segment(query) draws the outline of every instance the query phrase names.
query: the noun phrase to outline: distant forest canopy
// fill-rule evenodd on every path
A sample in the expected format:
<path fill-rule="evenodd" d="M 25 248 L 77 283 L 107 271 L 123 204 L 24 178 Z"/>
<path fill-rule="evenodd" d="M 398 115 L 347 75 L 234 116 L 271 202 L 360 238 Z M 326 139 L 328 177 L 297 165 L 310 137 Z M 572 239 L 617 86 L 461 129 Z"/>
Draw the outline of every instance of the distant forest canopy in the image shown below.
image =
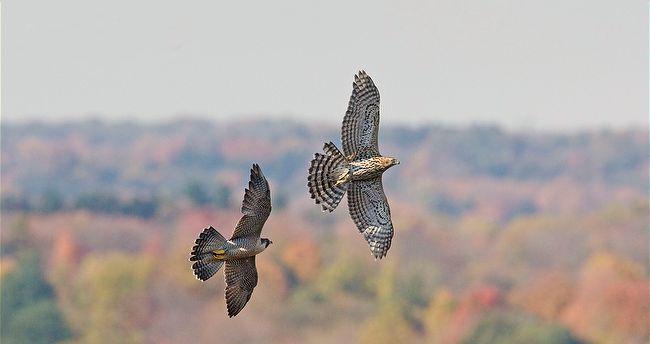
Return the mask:
<path fill-rule="evenodd" d="M 113 123 L 92 120 L 57 124 L 35 123 L 2 123 L 2 205 L 5 210 L 26 210 L 46 212 L 77 208 L 145 217 L 153 216 L 162 203 L 173 203 L 182 198 L 197 205 L 211 204 L 221 208 L 233 206 L 230 194 L 239 192 L 252 162 L 258 162 L 274 185 L 274 194 L 282 205 L 305 196 L 306 170 L 313 153 L 321 151 L 323 143 L 331 140 L 340 147 L 339 129 L 334 126 L 321 126 L 289 121 L 268 121 L 214 122 L 194 120 L 179 120 L 161 124 Z M 434 211 L 454 216 L 472 208 L 479 200 L 472 197 L 458 197 L 455 187 L 493 193 L 497 184 L 534 192 L 540 186 L 561 189 L 567 185 L 578 193 L 586 193 L 584 200 L 598 206 L 605 204 L 612 190 L 645 193 L 648 179 L 648 132 L 644 130 L 604 130 L 569 133 L 513 132 L 493 126 L 474 126 L 455 128 L 434 125 L 418 126 L 383 125 L 380 132 L 382 154 L 398 157 L 403 163 L 385 176 L 388 193 L 400 197 L 416 198 L 429 205 Z M 534 212 L 541 201 L 532 199 L 519 199 L 517 211 Z"/>
<path fill-rule="evenodd" d="M 226 342 L 491 343 L 594 343 L 599 344 L 648 343 L 650 337 L 648 287 L 648 131 L 588 131 L 570 134 L 513 132 L 483 125 L 463 128 L 381 126 L 380 151 L 403 162 L 383 175 L 396 233 L 388 257 L 376 262 L 347 212 L 345 199 L 335 212 L 323 214 L 308 196 L 306 174 L 310 158 L 329 140 L 340 146 L 339 127 L 277 121 L 219 123 L 182 120 L 165 124 L 114 124 L 92 121 L 58 124 L 3 124 L 2 129 L 2 215 L 0 219 L 1 343 L 79 342 L 84 343 L 121 342 L 144 343 Z M 203 283 L 193 277 L 187 257 L 200 230 L 211 224 L 228 236 L 239 218 L 242 193 L 252 162 L 259 162 L 272 187 L 273 211 L 262 232 L 275 243 L 257 259 L 259 283 L 247 307 L 234 319 L 228 319 L 223 300 L 223 277 Z"/>

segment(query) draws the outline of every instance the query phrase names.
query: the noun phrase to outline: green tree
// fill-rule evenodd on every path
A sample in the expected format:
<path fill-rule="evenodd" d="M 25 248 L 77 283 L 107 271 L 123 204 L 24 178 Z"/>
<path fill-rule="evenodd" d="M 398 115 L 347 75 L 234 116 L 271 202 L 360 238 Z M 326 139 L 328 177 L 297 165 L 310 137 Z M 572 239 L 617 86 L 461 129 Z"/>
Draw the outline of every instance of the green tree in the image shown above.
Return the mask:
<path fill-rule="evenodd" d="M 205 187 L 201 182 L 197 181 L 191 181 L 186 185 L 185 192 L 186 197 L 191 201 L 194 205 L 199 206 L 205 205 L 211 202 L 211 198 L 207 191 Z"/>
<path fill-rule="evenodd" d="M 91 193 L 82 195 L 78 198 L 76 204 L 76 208 L 81 209 L 85 209 L 92 212 L 107 213 L 116 213 L 120 211 L 121 207 L 119 199 L 115 195 L 104 193 L 94 192 L 96 193 Z"/>
<path fill-rule="evenodd" d="M 405 308 L 404 302 L 400 297 L 396 289 L 397 272 L 394 263 L 384 267 L 377 281 L 376 288 L 376 295 L 378 307 L 374 315 L 361 327 L 359 339 L 361 343 L 411 343 L 417 338 L 413 329 L 404 314 Z"/>
<path fill-rule="evenodd" d="M 3 331 L 2 342 L 7 344 L 14 343 L 50 343 L 62 341 L 70 337 L 71 333 L 57 305 L 53 299 L 42 299 L 26 306 L 18 310 L 11 315 L 11 319 Z"/>
<path fill-rule="evenodd" d="M 10 195 L 3 195 L 0 201 L 0 206 L 3 212 L 11 211 L 28 211 L 32 208 L 28 200 L 24 196 Z"/>
<path fill-rule="evenodd" d="M 139 217 L 144 218 L 151 218 L 156 215 L 157 212 L 160 205 L 157 198 L 141 199 L 136 198 L 126 203 L 121 206 L 121 212 L 125 214 Z"/>
<path fill-rule="evenodd" d="M 3 343 L 49 343 L 67 339 L 70 335 L 70 331 L 66 324 L 62 315 L 55 303 L 53 289 L 45 279 L 42 272 L 40 259 L 37 253 L 33 251 L 24 251 L 19 254 L 18 262 L 19 268 L 7 274 L 3 279 L 0 294 L 1 309 L 0 313 L 2 331 L 0 331 Z"/>
<path fill-rule="evenodd" d="M 64 204 L 63 199 L 60 193 L 55 190 L 50 189 L 45 191 L 41 197 L 39 208 L 40 211 L 46 213 L 50 213 L 58 211 L 62 209 Z"/>
<path fill-rule="evenodd" d="M 28 217 L 24 214 L 20 214 L 15 218 L 7 228 L 2 228 L 2 240 L 0 240 L 0 245 L 2 253 L 6 255 L 11 255 L 29 246 L 30 237 L 29 232 L 29 224 Z"/>
<path fill-rule="evenodd" d="M 475 327 L 473 331 L 466 337 L 464 338 L 463 343 L 472 344 L 492 343 L 513 344 L 522 344 L 526 343 L 535 344 L 576 344 L 580 343 L 566 328 L 550 323 L 542 322 L 520 314 L 498 312 L 487 314 Z"/>
<path fill-rule="evenodd" d="M 47 299 L 53 297 L 53 290 L 44 278 L 40 266 L 40 261 L 38 255 L 34 252 L 20 252 L 18 262 L 19 268 L 11 272 L 3 279 L 1 292 L 2 318 L 3 325 L 7 321 L 11 320 L 12 314 L 38 300 L 43 298 Z"/>
<path fill-rule="evenodd" d="M 218 184 L 213 198 L 213 202 L 216 207 L 222 209 L 226 209 L 230 207 L 231 203 L 231 198 L 232 192 L 231 188 L 224 184 Z"/>

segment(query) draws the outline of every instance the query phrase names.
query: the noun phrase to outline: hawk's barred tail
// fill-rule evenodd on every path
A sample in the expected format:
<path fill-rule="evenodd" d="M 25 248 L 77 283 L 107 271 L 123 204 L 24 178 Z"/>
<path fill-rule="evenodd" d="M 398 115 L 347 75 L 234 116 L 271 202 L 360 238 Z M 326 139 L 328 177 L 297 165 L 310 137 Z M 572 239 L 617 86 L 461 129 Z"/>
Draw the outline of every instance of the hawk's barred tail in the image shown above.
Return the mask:
<path fill-rule="evenodd" d="M 220 269 L 224 262 L 223 260 L 218 260 L 215 255 L 214 251 L 222 248 L 222 247 L 226 240 L 217 230 L 212 227 L 210 227 L 203 230 L 203 231 L 196 240 L 191 253 L 190 261 L 195 261 L 192 267 L 195 276 L 200 280 L 205 281 L 214 275 Z"/>
<path fill-rule="evenodd" d="M 324 145 L 324 150 L 325 154 L 316 153 L 314 158 L 311 162 L 308 178 L 308 185 L 311 198 L 315 200 L 316 204 L 321 204 L 323 211 L 333 211 L 337 206 L 345 194 L 348 186 L 349 168 L 347 161 L 343 155 L 333 143 L 329 142 Z"/>

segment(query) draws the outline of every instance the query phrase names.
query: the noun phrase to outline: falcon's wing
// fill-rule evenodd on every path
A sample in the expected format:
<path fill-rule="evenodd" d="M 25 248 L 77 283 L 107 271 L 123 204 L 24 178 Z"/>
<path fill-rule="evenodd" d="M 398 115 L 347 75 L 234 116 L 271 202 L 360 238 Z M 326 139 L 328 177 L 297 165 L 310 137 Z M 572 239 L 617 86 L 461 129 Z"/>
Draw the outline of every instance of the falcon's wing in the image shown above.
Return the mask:
<path fill-rule="evenodd" d="M 353 220 L 368 243 L 375 258 L 383 258 L 390 247 L 393 234 L 393 227 L 388 203 L 383 188 L 381 176 L 370 180 L 355 181 L 351 183 L 348 189 L 348 202 L 350 214 Z"/>
<path fill-rule="evenodd" d="M 253 164 L 251 171 L 249 185 L 245 192 L 241 210 L 244 215 L 240 219 L 234 230 L 231 240 L 237 238 L 251 236 L 259 237 L 263 226 L 271 211 L 271 199 L 269 185 L 261 170 L 257 164 Z"/>
<path fill-rule="evenodd" d="M 345 155 L 348 156 L 355 154 L 355 158 L 366 158 L 380 155 L 378 148 L 379 112 L 380 95 L 378 90 L 371 79 L 364 71 L 360 71 L 355 77 L 352 94 L 349 103 L 343 122 L 342 131 L 342 144 Z"/>
<path fill-rule="evenodd" d="M 253 290 L 256 286 L 258 281 L 258 276 L 255 264 L 255 256 L 234 260 L 227 260 L 225 263 L 225 283 L 226 281 L 225 296 L 229 318 L 237 315 L 244 307 L 251 297 Z"/>

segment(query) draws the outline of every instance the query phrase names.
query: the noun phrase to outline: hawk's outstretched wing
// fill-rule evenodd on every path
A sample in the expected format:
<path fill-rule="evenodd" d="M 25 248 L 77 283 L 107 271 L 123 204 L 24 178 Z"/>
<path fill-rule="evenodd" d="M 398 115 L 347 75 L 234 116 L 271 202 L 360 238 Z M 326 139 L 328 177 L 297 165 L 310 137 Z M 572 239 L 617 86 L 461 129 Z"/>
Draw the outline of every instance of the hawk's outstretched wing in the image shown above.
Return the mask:
<path fill-rule="evenodd" d="M 244 198 L 242 205 L 241 211 L 244 215 L 240 219 L 234 230 L 231 240 L 237 238 L 252 236 L 259 237 L 263 226 L 271 211 L 271 199 L 269 185 L 261 170 L 257 164 L 253 164 L 251 171 L 249 185 L 245 192 Z"/>
<path fill-rule="evenodd" d="M 355 159 L 372 157 L 380 155 L 378 148 L 379 112 L 380 95 L 378 90 L 371 79 L 364 71 L 360 71 L 355 77 L 352 94 L 349 103 L 343 122 L 342 131 L 342 143 L 344 152 L 346 156 L 355 155 Z"/>
<path fill-rule="evenodd" d="M 393 234 L 393 227 L 388 203 L 383 188 L 381 176 L 370 180 L 355 181 L 351 183 L 348 189 L 348 202 L 350 214 L 353 220 L 368 243 L 374 257 L 380 259 L 386 256 L 387 252 L 390 247 Z"/>
<path fill-rule="evenodd" d="M 234 260 L 227 260 L 225 264 L 225 283 L 226 281 L 225 296 L 229 318 L 237 315 L 244 307 L 251 297 L 253 290 L 256 286 L 258 281 L 258 276 L 255 264 L 255 256 L 247 258 Z"/>

